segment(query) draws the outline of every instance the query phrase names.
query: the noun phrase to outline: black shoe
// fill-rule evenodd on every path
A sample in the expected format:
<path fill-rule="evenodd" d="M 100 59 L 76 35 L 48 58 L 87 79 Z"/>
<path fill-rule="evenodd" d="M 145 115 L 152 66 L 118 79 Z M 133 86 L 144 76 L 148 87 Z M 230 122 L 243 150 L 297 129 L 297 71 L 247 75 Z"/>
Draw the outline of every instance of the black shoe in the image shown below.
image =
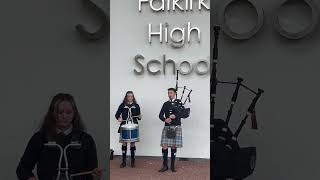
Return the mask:
<path fill-rule="evenodd" d="M 134 168 L 135 166 L 135 153 L 136 147 L 135 146 L 131 146 L 130 148 L 131 154 L 131 167 Z"/>
<path fill-rule="evenodd" d="M 170 168 L 172 172 L 176 172 L 175 168 L 175 164 L 176 154 L 174 154 L 178 151 L 175 149 L 171 149 L 171 164 Z"/>
<path fill-rule="evenodd" d="M 157 172 L 164 172 L 168 170 L 168 166 L 164 166 Z"/>
<path fill-rule="evenodd" d="M 126 167 L 126 158 L 127 146 L 122 146 L 122 165 L 121 163 L 120 168 L 122 168 Z"/>
<path fill-rule="evenodd" d="M 135 160 L 131 160 L 131 167 L 134 168 L 135 168 Z"/>
<path fill-rule="evenodd" d="M 123 163 L 120 165 L 120 168 L 122 168 L 126 167 L 126 163 L 125 162 L 121 162 Z"/>
<path fill-rule="evenodd" d="M 172 172 L 176 172 L 174 163 L 171 163 L 171 164 L 170 168 Z"/>

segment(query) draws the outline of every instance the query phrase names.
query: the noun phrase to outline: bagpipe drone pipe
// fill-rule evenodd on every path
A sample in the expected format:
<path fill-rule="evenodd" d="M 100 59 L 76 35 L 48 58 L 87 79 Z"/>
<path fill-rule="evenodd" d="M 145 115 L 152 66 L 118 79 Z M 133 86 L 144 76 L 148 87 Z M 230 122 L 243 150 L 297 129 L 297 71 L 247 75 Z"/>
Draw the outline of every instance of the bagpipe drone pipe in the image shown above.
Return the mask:
<path fill-rule="evenodd" d="M 220 28 L 219 26 L 214 26 L 214 39 L 213 58 L 211 58 L 210 95 L 210 103 L 211 107 L 210 112 L 210 135 L 211 157 L 211 172 L 214 174 L 210 176 L 215 180 L 218 179 L 234 178 L 232 179 L 243 179 L 251 175 L 255 169 L 256 157 L 256 147 L 251 147 L 241 148 L 237 139 L 249 116 L 251 117 L 252 125 L 252 129 L 258 129 L 257 125 L 255 107 L 257 102 L 264 91 L 261 88 L 255 91 L 243 84 L 243 79 L 239 77 L 236 82 L 227 82 L 218 80 L 217 76 L 218 50 L 218 44 Z M 240 88 L 243 88 L 254 94 L 255 96 L 248 108 L 246 113 L 236 131 L 234 133 L 229 127 L 229 122 L 232 115 L 233 109 L 237 100 Z M 231 98 L 231 102 L 227 113 L 226 120 L 222 119 L 216 118 L 214 114 L 215 106 L 215 99 L 217 96 L 216 92 L 218 84 L 225 84 L 234 85 L 235 89 Z"/>
<path fill-rule="evenodd" d="M 176 92 L 176 98 L 180 100 L 181 101 L 181 105 L 177 106 L 175 110 L 180 114 L 180 117 L 184 118 L 188 118 L 190 114 L 190 108 L 185 108 L 185 104 L 188 102 L 189 103 L 191 103 L 191 97 L 192 89 L 187 88 L 186 86 L 180 87 L 179 86 L 179 82 L 178 84 L 179 78 L 179 70 L 177 70 L 176 73 L 177 73 L 176 78 L 176 88 L 175 86 Z M 178 93 L 179 89 L 182 89 L 182 92 L 180 97 L 179 98 Z M 187 93 L 187 94 L 185 97 L 185 93 Z"/>

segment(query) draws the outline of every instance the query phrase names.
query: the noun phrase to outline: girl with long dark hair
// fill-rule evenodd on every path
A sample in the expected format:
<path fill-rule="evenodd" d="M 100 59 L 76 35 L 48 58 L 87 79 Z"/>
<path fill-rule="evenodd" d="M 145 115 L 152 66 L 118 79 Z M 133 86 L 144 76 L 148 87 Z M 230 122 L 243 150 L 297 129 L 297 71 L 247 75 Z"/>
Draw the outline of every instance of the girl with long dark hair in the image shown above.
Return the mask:
<path fill-rule="evenodd" d="M 73 174 L 83 172 L 92 172 L 82 176 L 73 177 L 73 180 L 96 180 L 100 178 L 102 174 L 101 170 L 97 168 L 98 164 L 96 148 L 95 142 L 91 136 L 85 132 L 85 129 L 73 97 L 69 94 L 59 93 L 52 100 L 39 131 L 34 134 L 30 140 L 20 161 L 16 171 L 19 180 L 36 180 L 36 175 L 32 172 L 37 165 L 37 175 L 39 180 L 51 180 L 55 179 L 64 173 Z M 47 146 L 50 142 L 54 145 L 64 148 L 73 142 L 77 142 L 82 145 L 77 148 L 71 148 L 66 151 L 66 155 L 68 158 L 68 170 L 65 166 L 65 159 L 60 156 L 59 148 L 55 148 Z"/>
<path fill-rule="evenodd" d="M 120 132 L 120 127 L 125 124 L 127 119 L 128 119 L 129 115 L 134 116 L 132 119 L 134 124 L 138 124 L 138 120 L 141 120 L 141 112 L 140 107 L 136 101 L 134 94 L 132 91 L 127 91 L 124 98 L 122 102 L 119 106 L 115 116 L 119 123 L 120 121 L 120 126 L 118 132 L 119 134 Z M 126 165 L 127 146 L 127 142 L 122 141 L 120 137 L 120 143 L 122 143 L 122 164 L 121 162 L 120 168 L 124 168 Z M 135 166 L 135 151 L 136 149 L 135 142 L 130 142 L 131 162 L 131 167 L 134 168 Z"/>

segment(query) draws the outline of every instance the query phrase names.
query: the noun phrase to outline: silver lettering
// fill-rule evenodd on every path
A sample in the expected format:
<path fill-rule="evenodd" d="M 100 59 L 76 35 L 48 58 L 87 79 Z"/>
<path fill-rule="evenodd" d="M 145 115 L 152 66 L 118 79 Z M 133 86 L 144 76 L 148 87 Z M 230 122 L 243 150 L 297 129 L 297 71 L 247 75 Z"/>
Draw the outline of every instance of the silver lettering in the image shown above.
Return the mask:
<path fill-rule="evenodd" d="M 149 39 L 149 43 L 152 43 L 152 36 L 157 36 L 158 34 L 160 43 L 162 43 L 162 23 L 160 23 L 160 28 L 158 32 L 152 32 L 152 24 L 149 24 L 149 29 L 148 33 Z"/>

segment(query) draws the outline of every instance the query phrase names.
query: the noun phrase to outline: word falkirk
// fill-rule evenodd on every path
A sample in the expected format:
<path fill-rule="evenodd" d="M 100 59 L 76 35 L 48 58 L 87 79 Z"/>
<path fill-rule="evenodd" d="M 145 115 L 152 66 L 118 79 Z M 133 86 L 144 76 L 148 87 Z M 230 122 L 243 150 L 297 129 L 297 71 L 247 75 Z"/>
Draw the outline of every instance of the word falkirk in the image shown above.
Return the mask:
<path fill-rule="evenodd" d="M 139 0 L 139 10 L 141 13 L 142 9 L 142 4 L 145 3 L 145 4 L 149 3 L 149 7 L 154 11 L 158 12 L 163 11 L 175 11 L 177 8 L 177 10 L 186 11 L 191 11 L 195 8 L 193 4 L 197 4 L 198 10 L 203 10 L 201 9 L 210 10 L 210 8 L 208 4 L 206 4 L 207 0 Z"/>

